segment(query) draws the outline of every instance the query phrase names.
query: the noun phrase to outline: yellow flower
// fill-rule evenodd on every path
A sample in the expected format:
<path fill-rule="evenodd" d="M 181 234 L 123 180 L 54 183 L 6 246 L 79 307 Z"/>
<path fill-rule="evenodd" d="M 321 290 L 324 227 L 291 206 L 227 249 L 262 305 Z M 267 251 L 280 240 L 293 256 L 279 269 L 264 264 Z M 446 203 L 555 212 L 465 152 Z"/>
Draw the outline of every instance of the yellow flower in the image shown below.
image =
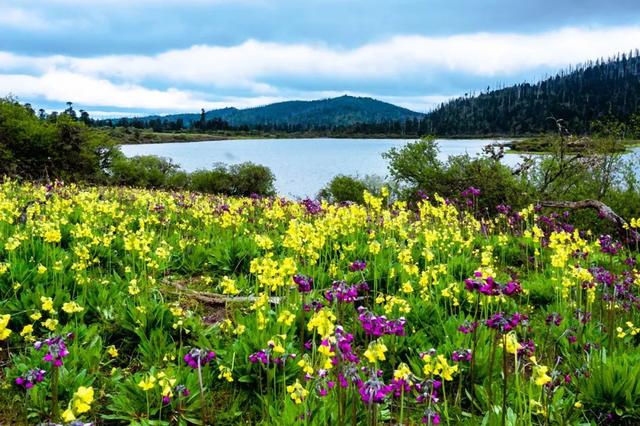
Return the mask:
<path fill-rule="evenodd" d="M 114 345 L 111 345 L 107 347 L 107 353 L 113 358 L 119 357 L 118 356 L 118 351 Z"/>
<path fill-rule="evenodd" d="M 304 388 L 297 379 L 294 384 L 287 386 L 287 391 L 290 395 L 291 399 L 298 405 L 302 403 L 304 399 L 308 396 L 309 392 Z"/>
<path fill-rule="evenodd" d="M 44 297 L 44 296 L 40 298 L 40 299 L 42 306 L 42 310 L 50 312 L 53 312 L 53 301 L 51 297 Z"/>
<path fill-rule="evenodd" d="M 39 265 L 37 269 L 38 274 L 43 274 L 47 272 L 47 268 L 44 265 L 40 264 Z"/>
<path fill-rule="evenodd" d="M 150 375 L 147 380 L 143 379 L 138 383 L 138 387 L 139 387 L 145 391 L 147 391 L 151 389 L 155 386 L 156 378 L 152 375 Z"/>
<path fill-rule="evenodd" d="M 4 315 L 0 315 L 0 341 L 7 339 L 8 337 L 12 332 L 13 331 L 7 328 L 9 321 L 11 317 L 8 313 Z"/>
<path fill-rule="evenodd" d="M 583 407 L 583 405 L 580 401 L 576 401 L 574 405 L 575 408 L 579 409 Z"/>
<path fill-rule="evenodd" d="M 290 326 L 296 318 L 295 314 L 291 313 L 289 310 L 283 310 L 278 317 L 277 322 L 280 323 L 284 323 L 286 326 Z"/>
<path fill-rule="evenodd" d="M 93 400 L 94 396 L 94 390 L 92 387 L 88 387 L 80 386 L 74 395 L 73 402 L 74 412 L 81 414 L 89 411 L 91 407 L 90 406 Z"/>
<path fill-rule="evenodd" d="M 232 279 L 227 276 L 224 276 L 221 281 L 220 285 L 222 288 L 223 294 L 236 295 L 240 292 L 236 286 L 236 281 Z"/>
<path fill-rule="evenodd" d="M 42 314 L 40 312 L 36 311 L 36 312 L 30 315 L 30 318 L 35 321 L 36 321 L 42 318 Z"/>
<path fill-rule="evenodd" d="M 44 241 L 50 243 L 57 243 L 61 241 L 61 233 L 59 229 L 55 228 L 50 228 L 46 230 L 43 236 Z"/>
<path fill-rule="evenodd" d="M 56 328 L 59 322 L 57 319 L 48 318 L 42 325 L 51 331 L 55 331 Z"/>
<path fill-rule="evenodd" d="M 547 375 L 548 367 L 539 365 L 535 365 L 532 377 L 536 385 L 542 386 L 552 381 L 551 377 Z"/>
<path fill-rule="evenodd" d="M 69 314 L 83 311 L 85 309 L 81 306 L 79 305 L 74 301 L 70 301 L 72 302 L 67 302 L 63 304 L 62 310 L 67 313 Z"/>
<path fill-rule="evenodd" d="M 75 420 L 76 420 L 76 418 L 71 408 L 67 408 L 62 414 L 62 420 L 63 418 L 64 422 L 69 423 Z"/>
<path fill-rule="evenodd" d="M 233 382 L 234 381 L 231 370 L 228 367 L 221 365 L 219 367 L 220 374 L 219 372 L 218 378 L 221 379 L 223 378 L 229 382 Z"/>
<path fill-rule="evenodd" d="M 322 339 L 325 339 L 332 335 L 335 329 L 334 321 L 336 320 L 336 317 L 332 311 L 326 308 L 323 308 L 312 316 L 307 325 L 308 330 L 312 331 L 316 330 Z"/>
<path fill-rule="evenodd" d="M 134 296 L 140 293 L 140 290 L 137 284 L 137 280 L 136 279 L 132 279 L 129 284 L 128 289 L 129 294 Z"/>
<path fill-rule="evenodd" d="M 385 352 L 387 352 L 387 347 L 383 342 L 379 341 L 375 341 L 370 343 L 367 349 L 363 355 L 368 359 L 369 362 L 374 363 L 378 360 L 383 361 L 385 360 Z"/>

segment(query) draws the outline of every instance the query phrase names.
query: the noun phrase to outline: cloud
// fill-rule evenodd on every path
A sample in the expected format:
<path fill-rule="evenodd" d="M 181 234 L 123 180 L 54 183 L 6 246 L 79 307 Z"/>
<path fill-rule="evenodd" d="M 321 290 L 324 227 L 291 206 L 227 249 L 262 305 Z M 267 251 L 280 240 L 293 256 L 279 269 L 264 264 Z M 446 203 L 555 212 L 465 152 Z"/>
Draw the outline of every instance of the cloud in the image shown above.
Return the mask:
<path fill-rule="evenodd" d="M 38 14 L 21 8 L 9 6 L 3 6 L 0 15 L 0 27 L 11 27 L 19 29 L 23 29 L 40 30 L 49 28 L 49 23 Z"/>
<path fill-rule="evenodd" d="M 23 98 L 42 98 L 49 101 L 63 102 L 69 100 L 80 104 L 96 106 L 115 106 L 123 108 L 138 108 L 162 110 L 193 110 L 195 105 L 207 108 L 214 107 L 215 104 L 201 99 L 191 92 L 178 90 L 171 88 L 164 90 L 151 89 L 131 84 L 115 84 L 109 81 L 64 71 L 50 71 L 41 76 L 34 76 L 18 74 L 12 75 L 0 75 L 0 93 L 9 93 Z"/>
<path fill-rule="evenodd" d="M 446 93 L 418 93 L 403 97 L 390 97 L 388 87 L 402 86 L 405 94 L 407 88 L 438 76 L 455 74 L 474 77 L 509 78 L 543 70 L 554 71 L 569 65 L 636 48 L 640 35 L 640 26 L 595 29 L 574 27 L 533 34 L 477 33 L 438 37 L 403 35 L 349 49 L 333 47 L 325 44 L 278 43 L 250 40 L 230 47 L 201 45 L 171 50 L 155 55 L 110 55 L 85 58 L 59 55 L 45 56 L 27 56 L 0 51 L 0 92 L 27 93 L 58 101 L 71 100 L 92 105 L 128 108 L 184 109 L 217 106 L 222 102 L 233 102 L 237 105 L 246 106 L 252 103 L 289 97 L 306 98 L 319 90 L 312 82 L 322 81 L 325 88 L 358 87 L 358 91 L 375 96 L 381 85 L 387 85 L 384 98 L 423 111 L 451 95 Z"/>

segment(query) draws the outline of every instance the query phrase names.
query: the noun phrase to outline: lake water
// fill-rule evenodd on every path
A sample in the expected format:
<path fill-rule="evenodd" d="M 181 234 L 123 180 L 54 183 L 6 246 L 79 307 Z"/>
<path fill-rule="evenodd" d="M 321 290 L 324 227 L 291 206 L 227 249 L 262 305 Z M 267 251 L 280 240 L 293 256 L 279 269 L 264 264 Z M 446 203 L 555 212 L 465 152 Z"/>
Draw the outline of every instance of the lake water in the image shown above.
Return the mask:
<path fill-rule="evenodd" d="M 387 163 L 381 155 L 393 147 L 400 147 L 416 139 L 343 139 L 315 138 L 313 139 L 269 139 L 212 141 L 202 142 L 125 145 L 121 146 L 122 152 L 129 157 L 139 155 L 155 155 L 172 159 L 186 171 L 211 168 L 214 163 L 219 162 L 231 164 L 249 161 L 269 167 L 276 177 L 275 187 L 279 194 L 290 197 L 313 197 L 337 174 L 360 175 L 377 175 L 384 177 L 388 175 Z M 443 140 L 437 140 L 440 150 L 440 158 L 444 160 L 451 155 L 465 154 L 474 155 L 481 153 L 483 147 L 495 141 L 489 140 Z M 506 155 L 503 161 L 506 165 L 514 166 L 521 160 L 519 155 Z"/>

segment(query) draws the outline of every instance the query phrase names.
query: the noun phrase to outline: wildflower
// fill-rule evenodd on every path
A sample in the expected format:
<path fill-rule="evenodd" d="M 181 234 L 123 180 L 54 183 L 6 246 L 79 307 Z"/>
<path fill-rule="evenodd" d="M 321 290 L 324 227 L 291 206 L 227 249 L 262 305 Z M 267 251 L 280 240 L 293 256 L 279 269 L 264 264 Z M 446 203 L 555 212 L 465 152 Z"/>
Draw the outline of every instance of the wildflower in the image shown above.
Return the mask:
<path fill-rule="evenodd" d="M 137 280 L 136 279 L 132 279 L 129 284 L 128 287 L 128 293 L 133 296 L 134 296 L 140 293 L 140 289 L 137 284 Z"/>
<path fill-rule="evenodd" d="M 361 260 L 356 260 L 349 266 L 349 270 L 352 272 L 362 271 L 366 269 L 366 262 Z"/>
<path fill-rule="evenodd" d="M 334 332 L 335 328 L 334 322 L 336 319 L 336 317 L 332 311 L 328 309 L 323 308 L 312 316 L 307 325 L 308 331 L 317 331 L 318 335 L 323 339 L 328 338 Z"/>
<path fill-rule="evenodd" d="M 233 382 L 234 380 L 232 374 L 231 368 L 221 365 L 219 367 L 220 374 L 219 372 L 218 378 L 220 379 L 224 378 L 228 382 Z"/>
<path fill-rule="evenodd" d="M 382 371 L 373 369 L 370 369 L 368 380 L 361 383 L 358 390 L 362 401 L 367 404 L 370 405 L 374 403 L 382 403 L 388 394 L 393 391 L 393 387 L 385 384 L 380 378 Z"/>
<path fill-rule="evenodd" d="M 31 389 L 34 385 L 43 381 L 47 371 L 40 369 L 31 369 L 21 376 L 15 379 L 15 383 L 20 386 L 24 387 L 26 389 Z"/>
<path fill-rule="evenodd" d="M 26 339 L 30 339 L 29 338 L 32 334 L 34 329 L 32 324 L 29 324 L 25 325 L 19 335 Z"/>
<path fill-rule="evenodd" d="M 535 364 L 534 366 L 532 378 L 535 384 L 539 386 L 542 386 L 552 381 L 551 376 L 547 375 L 548 367 Z"/>
<path fill-rule="evenodd" d="M 196 369 L 201 368 L 215 358 L 215 352 L 203 349 L 196 348 L 192 348 L 188 353 L 184 355 L 183 359 L 191 368 Z"/>
<path fill-rule="evenodd" d="M 292 313 L 288 310 L 283 310 L 278 317 L 277 322 L 279 323 L 283 323 L 287 326 L 291 326 L 296 317 L 295 314 Z"/>
<path fill-rule="evenodd" d="M 32 314 L 31 313 L 30 318 L 35 321 L 36 321 L 42 318 L 42 314 L 40 312 L 36 312 Z"/>
<path fill-rule="evenodd" d="M 37 269 L 37 273 L 39 274 L 43 274 L 47 272 L 47 268 L 44 265 L 40 264 L 39 264 Z"/>
<path fill-rule="evenodd" d="M 6 340 L 12 332 L 13 331 L 8 328 L 7 327 L 11 317 L 11 315 L 7 314 L 3 315 L 0 315 L 0 341 Z"/>
<path fill-rule="evenodd" d="M 62 309 L 65 312 L 69 314 L 79 312 L 81 312 L 85 309 L 81 306 L 79 305 L 74 301 L 70 301 L 72 302 L 67 302 L 63 304 Z"/>
<path fill-rule="evenodd" d="M 402 317 L 396 320 L 389 320 L 384 316 L 377 316 L 362 306 L 357 309 L 359 314 L 358 318 L 366 335 L 371 335 L 375 337 L 379 337 L 385 335 L 394 335 L 401 336 L 405 335 L 404 327 L 407 321 Z"/>
<path fill-rule="evenodd" d="M 41 309 L 48 312 L 52 313 L 54 312 L 53 307 L 53 299 L 50 297 L 42 297 L 40 298 L 41 304 Z"/>
<path fill-rule="evenodd" d="M 384 362 L 385 358 L 385 353 L 387 352 L 387 348 L 385 344 L 379 340 L 370 343 L 368 347 L 364 353 L 364 357 L 365 356 L 369 362 L 374 363 L 379 360 Z"/>
<path fill-rule="evenodd" d="M 313 284 L 313 278 L 298 274 L 297 274 L 293 276 L 293 278 L 294 283 L 298 285 L 298 291 L 301 293 L 308 293 L 311 291 Z"/>
<path fill-rule="evenodd" d="M 297 379 L 294 384 L 286 386 L 287 391 L 290 395 L 291 399 L 298 405 L 302 403 L 309 393 L 302 385 Z"/>
<path fill-rule="evenodd" d="M 48 318 L 45 322 L 42 323 L 43 326 L 51 331 L 55 331 L 59 322 L 57 319 Z"/>
<path fill-rule="evenodd" d="M 34 343 L 34 348 L 39 351 L 45 344 L 47 347 L 47 353 L 44 355 L 43 360 L 50 363 L 55 367 L 59 367 L 63 365 L 62 359 L 68 355 L 69 353 L 66 346 L 66 339 L 73 339 L 73 334 L 69 333 L 65 336 L 56 336 L 46 339 L 43 341 L 38 341 Z"/>
<path fill-rule="evenodd" d="M 146 392 L 147 391 L 155 387 L 156 379 L 152 374 L 150 375 L 149 375 L 147 379 L 143 379 L 138 383 L 138 387 L 139 387 Z"/>
<path fill-rule="evenodd" d="M 236 286 L 236 281 L 232 279 L 225 275 L 222 279 L 220 285 L 221 286 L 223 290 L 223 294 L 236 295 L 241 292 L 240 291 Z"/>
<path fill-rule="evenodd" d="M 118 356 L 118 351 L 114 345 L 111 345 L 107 347 L 107 353 L 113 358 L 119 357 Z"/>
<path fill-rule="evenodd" d="M 91 407 L 90 406 L 93 400 L 94 395 L 94 391 L 92 387 L 88 387 L 80 386 L 73 396 L 72 404 L 75 412 L 81 414 L 89 411 Z"/>

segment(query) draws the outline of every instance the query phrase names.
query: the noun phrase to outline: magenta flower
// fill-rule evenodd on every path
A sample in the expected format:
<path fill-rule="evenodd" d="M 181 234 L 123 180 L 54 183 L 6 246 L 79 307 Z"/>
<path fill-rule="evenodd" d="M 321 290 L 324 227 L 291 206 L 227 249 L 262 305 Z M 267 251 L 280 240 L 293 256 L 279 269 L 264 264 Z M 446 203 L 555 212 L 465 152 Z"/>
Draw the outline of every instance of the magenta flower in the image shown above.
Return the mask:
<path fill-rule="evenodd" d="M 215 352 L 204 349 L 192 348 L 188 353 L 184 355 L 183 359 L 191 368 L 196 369 L 200 368 L 204 366 L 216 357 Z"/>
<path fill-rule="evenodd" d="M 43 341 L 38 341 L 34 343 L 34 348 L 39 351 L 45 344 L 47 347 L 47 353 L 44 355 L 43 360 L 50 363 L 55 367 L 59 367 L 63 365 L 63 358 L 69 355 L 69 351 L 67 349 L 65 339 L 73 339 L 73 333 L 68 333 L 65 337 L 61 336 L 56 336 L 46 339 Z"/>
<path fill-rule="evenodd" d="M 43 381 L 46 371 L 41 369 L 30 369 L 23 375 L 15 379 L 15 383 L 20 386 L 26 389 L 31 389 L 34 385 Z"/>

